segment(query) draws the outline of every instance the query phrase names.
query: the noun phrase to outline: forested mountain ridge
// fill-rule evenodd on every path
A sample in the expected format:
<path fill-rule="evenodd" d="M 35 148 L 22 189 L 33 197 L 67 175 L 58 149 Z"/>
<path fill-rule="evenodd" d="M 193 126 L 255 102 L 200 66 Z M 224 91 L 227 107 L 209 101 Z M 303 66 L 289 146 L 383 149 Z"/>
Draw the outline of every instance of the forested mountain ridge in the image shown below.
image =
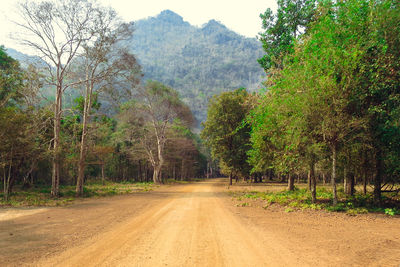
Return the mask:
<path fill-rule="evenodd" d="M 211 20 L 200 28 L 185 22 L 181 16 L 169 10 L 165 10 L 155 17 L 151 17 L 131 23 L 134 28 L 133 38 L 128 41 L 127 46 L 136 56 L 142 68 L 145 80 L 156 80 L 174 88 L 179 92 L 184 102 L 190 106 L 194 115 L 199 123 L 206 120 L 208 102 L 211 97 L 224 91 L 231 91 L 240 87 L 244 87 L 252 91 L 258 88 L 264 76 L 264 71 L 256 61 L 263 55 L 262 44 L 255 38 L 247 38 L 232 31 L 216 20 Z M 13 58 L 17 59 L 25 66 L 30 63 L 34 63 L 42 65 L 40 57 L 28 56 L 11 48 L 6 49 Z"/>
<path fill-rule="evenodd" d="M 30 56 L 20 52 L 16 50 L 11 48 L 7 48 L 7 51 L 8 55 L 15 59 L 16 59 L 20 62 L 21 66 L 25 68 L 30 64 L 35 64 L 40 66 L 44 66 L 44 64 L 40 57 L 34 56 Z"/>
<path fill-rule="evenodd" d="M 262 45 L 254 38 L 246 38 L 234 32 L 215 20 L 211 20 L 200 28 L 191 25 L 183 20 L 181 16 L 169 10 L 165 10 L 157 16 L 137 21 L 133 25 L 135 31 L 129 45 L 132 51 L 137 57 L 143 69 L 145 79 L 157 80 L 176 89 L 180 93 L 182 98 L 191 108 L 198 121 L 204 121 L 206 117 L 208 100 L 214 95 L 224 91 L 233 90 L 243 86 L 252 91 L 258 87 L 265 73 L 256 61 L 263 55 Z"/>

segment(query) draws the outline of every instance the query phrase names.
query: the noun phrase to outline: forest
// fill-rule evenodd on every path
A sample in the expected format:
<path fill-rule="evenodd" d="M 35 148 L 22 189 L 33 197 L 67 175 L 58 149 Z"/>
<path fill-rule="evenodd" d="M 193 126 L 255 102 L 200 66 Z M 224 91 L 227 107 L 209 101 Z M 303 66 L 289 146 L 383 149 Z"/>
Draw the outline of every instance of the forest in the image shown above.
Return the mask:
<path fill-rule="evenodd" d="M 174 89 L 156 81 L 144 81 L 141 67 L 134 56 L 125 45 L 133 33 L 132 27 L 120 20 L 113 9 L 100 6 L 93 2 L 72 0 L 53 2 L 26 2 L 19 5 L 21 20 L 16 23 L 21 32 L 18 36 L 20 42 L 36 52 L 41 60 L 36 64 L 32 62 L 19 62 L 8 55 L 5 47 L 0 47 L 1 80 L 0 101 L 0 165 L 3 181 L 3 197 L 6 202 L 16 186 L 20 189 L 27 190 L 31 188 L 52 186 L 49 192 L 54 197 L 60 197 L 60 186 L 76 185 L 76 196 L 84 196 L 84 182 L 88 180 L 123 182 L 147 182 L 162 183 L 168 179 L 184 180 L 190 177 L 203 177 L 207 162 L 199 137 L 191 131 L 195 121 L 189 107 L 184 104 Z"/>
<path fill-rule="evenodd" d="M 283 182 L 287 180 L 289 192 L 295 190 L 294 181 L 307 181 L 312 203 L 317 203 L 317 183 L 331 185 L 330 199 L 335 206 L 338 202 L 338 183 L 348 199 L 352 199 L 358 187 L 358 195 L 369 195 L 372 191 L 374 203 L 392 205 L 399 193 L 400 171 L 400 44 L 400 3 L 396 1 L 351 0 L 347 1 L 287 1 L 281 0 L 275 13 L 269 9 L 261 15 L 264 30 L 259 37 L 266 54 L 258 60 L 267 74 L 264 91 L 250 94 L 243 88 L 215 96 L 210 103 L 202 137 L 211 149 L 213 158 L 219 160 L 220 171 L 231 178 L 247 180 L 251 176 L 254 182 L 275 178 Z"/>

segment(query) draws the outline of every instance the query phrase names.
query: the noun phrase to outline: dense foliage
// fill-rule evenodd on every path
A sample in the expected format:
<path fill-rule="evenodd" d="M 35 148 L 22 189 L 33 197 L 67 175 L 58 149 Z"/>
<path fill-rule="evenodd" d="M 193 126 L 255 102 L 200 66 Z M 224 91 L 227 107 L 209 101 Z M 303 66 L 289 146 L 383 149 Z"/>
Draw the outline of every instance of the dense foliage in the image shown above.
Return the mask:
<path fill-rule="evenodd" d="M 245 89 L 238 89 L 232 92 L 225 92 L 211 99 L 209 106 L 207 121 L 203 124 L 204 128 L 201 135 L 205 142 L 210 147 L 212 157 L 218 161 L 222 172 L 230 177 L 230 184 L 232 184 L 232 177 L 248 177 L 251 168 L 247 162 L 247 153 L 250 147 L 249 139 L 250 135 L 250 127 L 242 124 L 250 109 L 249 102 L 249 95 Z"/>
<path fill-rule="evenodd" d="M 343 181 L 345 194 L 354 195 L 356 182 L 362 181 L 364 195 L 368 192 L 368 184 L 373 185 L 374 203 L 382 203 L 382 192 L 399 193 L 400 139 L 400 50 L 400 10 L 398 1 L 353 0 L 349 1 L 279 1 L 276 15 L 270 9 L 261 15 L 265 32 L 260 35 L 266 55 L 258 61 L 267 72 L 266 91 L 260 94 L 245 120 L 223 122 L 220 118 L 239 117 L 244 113 L 238 108 L 226 109 L 216 117 L 213 110 L 223 109 L 224 103 L 215 101 L 211 102 L 204 135 L 207 140 L 225 140 L 226 134 L 219 129 L 234 127 L 227 132 L 237 134 L 246 124 L 251 128 L 250 143 L 242 142 L 242 150 L 248 150 L 248 162 L 252 167 L 252 173 L 260 172 L 270 176 L 274 174 L 288 180 L 290 190 L 294 190 L 294 176 L 308 178 L 313 203 L 317 201 L 316 184 L 320 179 L 324 184 L 330 177 L 333 205 L 338 202 L 336 183 Z M 223 145 L 209 142 L 212 151 L 223 150 Z M 231 168 L 236 166 L 225 159 L 224 164 Z M 218 161 L 223 157 L 214 152 L 213 156 Z M 236 148 L 231 151 L 231 156 L 238 155 Z M 225 98 L 223 93 L 218 98 Z"/>

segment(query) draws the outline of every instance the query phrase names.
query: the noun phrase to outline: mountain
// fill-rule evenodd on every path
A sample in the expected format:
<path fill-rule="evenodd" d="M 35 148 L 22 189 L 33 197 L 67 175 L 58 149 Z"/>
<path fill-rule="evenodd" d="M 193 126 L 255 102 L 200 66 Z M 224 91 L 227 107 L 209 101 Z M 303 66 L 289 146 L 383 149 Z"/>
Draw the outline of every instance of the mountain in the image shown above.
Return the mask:
<path fill-rule="evenodd" d="M 263 55 L 262 44 L 254 38 L 247 38 L 232 31 L 216 20 L 212 20 L 200 27 L 192 26 L 177 14 L 169 10 L 165 10 L 156 16 L 130 23 L 134 29 L 133 37 L 126 44 L 136 56 L 143 70 L 145 79 L 156 80 L 174 88 L 179 92 L 184 102 L 191 108 L 194 115 L 199 123 L 206 120 L 208 102 L 211 97 L 224 91 L 232 90 L 243 87 L 253 91 L 259 87 L 264 75 L 263 69 L 259 65 L 257 61 Z M 7 54 L 20 61 L 23 68 L 32 62 L 43 66 L 46 64 L 39 57 L 29 56 L 7 47 Z M 52 91 L 47 91 L 46 95 L 52 96 Z M 73 99 L 75 92 L 68 99 Z"/>
<path fill-rule="evenodd" d="M 252 91 L 259 87 L 264 75 L 263 70 L 256 61 L 263 55 L 262 45 L 254 38 L 247 38 L 232 31 L 216 20 L 211 20 L 200 28 L 191 25 L 180 16 L 172 11 L 166 9 L 157 16 L 133 22 L 134 34 L 128 45 L 137 57 L 143 69 L 145 79 L 157 80 L 176 89 L 184 100 L 191 108 L 196 118 L 200 122 L 206 119 L 208 101 L 212 96 L 221 92 L 244 87 Z"/>
<path fill-rule="evenodd" d="M 36 56 L 30 56 L 20 52 L 14 49 L 10 48 L 6 48 L 6 51 L 8 55 L 17 60 L 20 62 L 21 67 L 26 68 L 31 64 L 36 66 L 39 67 L 46 67 L 46 64 L 40 57 Z"/>

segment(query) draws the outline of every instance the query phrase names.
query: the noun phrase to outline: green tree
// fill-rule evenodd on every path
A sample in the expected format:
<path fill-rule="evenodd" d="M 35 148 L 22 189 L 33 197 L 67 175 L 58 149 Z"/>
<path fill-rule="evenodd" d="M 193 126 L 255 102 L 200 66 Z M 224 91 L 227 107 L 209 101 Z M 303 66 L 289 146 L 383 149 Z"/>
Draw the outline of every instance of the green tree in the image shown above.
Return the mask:
<path fill-rule="evenodd" d="M 294 1 L 284 0 L 278 0 L 278 7 L 276 15 L 269 7 L 263 14 L 259 14 L 262 21 L 262 27 L 264 31 L 259 34 L 259 40 L 263 43 L 263 48 L 266 53 L 262 58 L 258 59 L 259 64 L 262 66 L 267 73 L 273 67 L 282 68 L 282 58 L 289 53 L 293 52 L 294 43 L 305 31 L 312 20 L 315 12 L 316 0 L 298 0 Z"/>
<path fill-rule="evenodd" d="M 274 159 L 278 158 L 280 162 L 285 162 L 281 156 L 298 158 L 309 159 L 311 173 L 317 160 L 328 157 L 324 152 L 328 148 L 330 152 L 333 196 L 333 202 L 337 203 L 336 185 L 339 153 L 341 153 L 343 172 L 353 174 L 355 161 L 352 157 L 353 151 L 364 144 L 373 148 L 375 161 L 375 199 L 379 201 L 382 178 L 387 182 L 399 176 L 395 165 L 399 158 L 398 154 L 399 126 L 395 121 L 399 119 L 399 51 L 395 48 L 399 43 L 399 29 L 392 25 L 399 25 L 399 12 L 395 1 L 384 1 L 352 0 L 354 1 L 324 2 L 318 6 L 318 18 L 308 28 L 306 33 L 299 42 L 293 44 L 293 52 L 283 58 L 283 68 L 273 73 L 270 80 L 272 86 L 261 101 L 261 107 L 257 108 L 253 119 L 253 132 L 252 137 L 253 147 L 250 160 L 255 169 L 270 164 L 275 168 Z M 357 164 L 361 165 L 368 161 L 362 156 Z M 261 155 L 267 150 L 267 156 Z M 291 166 L 286 161 L 285 166 Z"/>
<path fill-rule="evenodd" d="M 219 160 L 221 169 L 228 173 L 230 178 L 230 184 L 232 184 L 232 175 L 236 174 L 246 178 L 250 172 L 250 167 L 247 161 L 247 152 L 250 147 L 249 139 L 250 129 L 249 125 L 245 123 L 245 118 L 249 111 L 250 107 L 248 103 L 248 94 L 246 90 L 242 88 L 231 92 L 226 92 L 212 98 L 209 104 L 207 119 L 204 124 L 204 128 L 201 134 L 202 139 L 205 140 L 205 144 L 210 147 L 213 159 Z"/>
<path fill-rule="evenodd" d="M 373 149 L 375 161 L 374 167 L 375 171 L 374 184 L 374 199 L 376 203 L 381 203 L 381 198 L 382 184 L 393 184 L 400 181 L 399 169 L 400 163 L 400 127 L 399 123 L 400 117 L 400 52 L 398 48 L 400 44 L 400 7 L 398 1 L 384 0 L 386 1 L 360 1 L 364 6 L 368 16 L 364 24 L 364 28 L 358 31 L 364 35 L 363 52 L 356 85 L 357 90 L 353 96 L 353 105 L 358 108 L 354 110 L 367 120 L 367 128 L 366 133 Z"/>
<path fill-rule="evenodd" d="M 36 94 L 40 85 L 39 79 L 31 68 L 24 72 L 19 66 L 19 62 L 8 56 L 3 47 L 0 47 L 0 166 L 3 176 L 3 187 L 4 197 L 6 201 L 8 200 L 14 184 L 18 178 L 24 178 L 23 184 L 28 185 L 27 178 L 32 172 L 39 160 L 46 157 L 46 148 L 51 140 L 47 134 L 48 130 L 51 126 L 48 122 L 48 114 L 45 108 L 37 107 L 37 96 Z"/>
<path fill-rule="evenodd" d="M 5 48 L 2 46 L 0 46 L 0 108 L 12 105 L 17 103 L 22 97 L 20 91 L 23 86 L 24 72 L 20 67 L 18 61 L 7 55 Z"/>

